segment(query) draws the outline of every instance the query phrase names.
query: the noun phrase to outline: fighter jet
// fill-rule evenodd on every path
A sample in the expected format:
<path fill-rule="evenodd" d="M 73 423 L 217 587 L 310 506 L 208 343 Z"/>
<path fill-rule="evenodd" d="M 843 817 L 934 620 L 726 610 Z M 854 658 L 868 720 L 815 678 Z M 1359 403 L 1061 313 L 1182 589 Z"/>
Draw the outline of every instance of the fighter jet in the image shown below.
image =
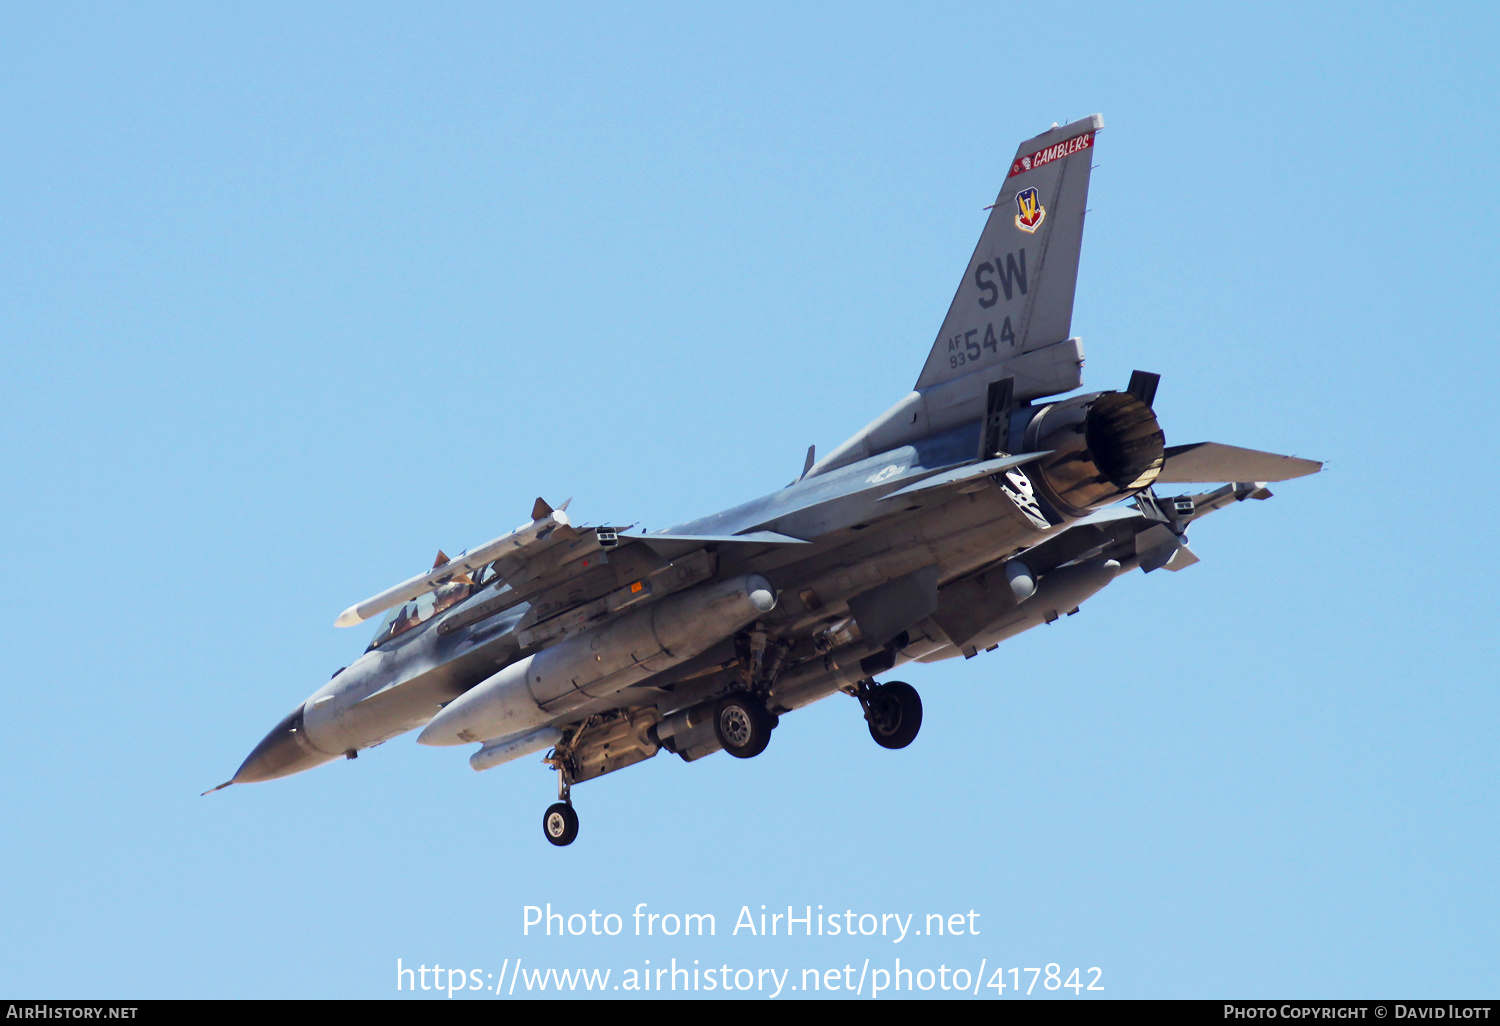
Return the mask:
<path fill-rule="evenodd" d="M 913 391 L 821 460 L 811 448 L 794 482 L 756 500 L 658 533 L 580 523 L 538 498 L 528 523 L 452 559 L 440 551 L 432 568 L 345 610 L 335 622 L 345 628 L 386 613 L 366 651 L 273 727 L 225 786 L 288 776 L 422 727 L 420 744 L 473 747 L 469 765 L 480 772 L 538 752 L 556 774 L 558 800 L 542 816 L 546 840 L 567 846 L 579 833 L 572 786 L 669 751 L 689 763 L 722 750 L 746 760 L 764 752 L 782 716 L 834 694 L 849 695 L 877 745 L 899 750 L 917 738 L 924 710 L 917 690 L 887 676 L 900 665 L 973 657 L 1030 628 L 1057 620 L 1131 569 L 1177 571 L 1197 561 L 1187 536 L 1199 519 L 1234 502 L 1270 497 L 1266 484 L 1317 472 L 1318 462 L 1208 442 L 1167 446 L 1153 406 L 1160 376 L 1137 370 L 1123 389 L 1080 394 L 1084 349 L 1070 329 L 1091 165 L 1103 119 L 1097 115 L 1049 130 L 1021 144 Z M 1162 485 L 1191 482 L 1220 486 L 1164 497 Z"/>

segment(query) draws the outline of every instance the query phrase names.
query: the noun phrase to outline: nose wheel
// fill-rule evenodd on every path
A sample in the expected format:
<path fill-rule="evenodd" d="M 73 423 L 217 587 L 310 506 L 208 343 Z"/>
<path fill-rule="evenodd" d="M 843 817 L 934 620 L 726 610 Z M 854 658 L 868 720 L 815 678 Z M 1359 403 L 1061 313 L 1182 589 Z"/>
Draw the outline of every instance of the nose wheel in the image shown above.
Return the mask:
<path fill-rule="evenodd" d="M 571 804 L 569 775 L 566 771 L 560 769 L 558 783 L 558 802 L 548 807 L 543 816 L 543 831 L 548 841 L 557 846 L 567 846 L 576 838 L 579 827 L 579 819 Z"/>
<path fill-rule="evenodd" d="M 570 804 L 559 802 L 549 807 L 544 814 L 543 825 L 544 833 L 548 841 L 557 846 L 566 846 L 576 838 L 579 827 L 578 816 Z"/>
<path fill-rule="evenodd" d="M 906 747 L 917 737 L 922 721 L 922 704 L 917 690 L 905 682 L 895 681 L 879 685 L 867 680 L 859 686 L 856 694 L 863 708 L 871 736 L 881 746 L 890 749 L 900 749 Z"/>

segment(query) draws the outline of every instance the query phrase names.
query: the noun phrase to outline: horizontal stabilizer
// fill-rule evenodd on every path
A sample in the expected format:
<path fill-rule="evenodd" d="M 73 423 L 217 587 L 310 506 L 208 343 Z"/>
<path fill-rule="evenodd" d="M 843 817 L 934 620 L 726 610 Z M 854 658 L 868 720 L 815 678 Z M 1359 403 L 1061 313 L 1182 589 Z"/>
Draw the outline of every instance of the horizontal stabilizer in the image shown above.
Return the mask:
<path fill-rule="evenodd" d="M 883 496 L 881 501 L 912 495 L 1001 472 L 1051 454 L 1047 451 L 1027 453 L 995 459 L 959 467 L 930 477 Z"/>
<path fill-rule="evenodd" d="M 1321 462 L 1209 442 L 1167 447 L 1165 451 L 1165 464 L 1155 483 L 1214 482 L 1254 481 L 1259 482 L 1284 481 L 1318 472 L 1322 467 Z"/>

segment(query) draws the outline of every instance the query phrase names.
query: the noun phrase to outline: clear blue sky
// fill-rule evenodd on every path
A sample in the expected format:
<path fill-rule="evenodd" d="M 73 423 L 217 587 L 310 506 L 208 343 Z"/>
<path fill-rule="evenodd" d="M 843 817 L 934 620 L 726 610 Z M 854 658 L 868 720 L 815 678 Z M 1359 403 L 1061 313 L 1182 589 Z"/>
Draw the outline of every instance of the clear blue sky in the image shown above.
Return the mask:
<path fill-rule="evenodd" d="M 393 996 L 396 961 L 499 973 L 502 962 L 623 969 L 670 962 L 793 969 L 890 966 L 1100 966 L 1106 996 L 1492 996 L 1500 989 L 1494 520 L 1498 27 L 1494 5 L 1217 7 L 1044 4 L 956 6 L 23 5 L 0 11 L 0 609 L 9 628 L 0 728 L 0 990 L 10 996 Z M 1158 405 L 1170 444 L 1208 439 L 1328 460 L 1327 472 L 1215 515 L 1193 532 L 1199 566 L 1121 580 L 1073 616 L 976 659 L 902 672 L 925 696 L 924 733 L 901 753 L 873 746 L 851 701 L 838 696 L 787 718 L 760 759 L 655 760 L 578 787 L 580 840 L 556 851 L 539 834 L 554 777 L 529 760 L 476 775 L 460 754 L 398 739 L 351 762 L 210 796 L 270 726 L 364 647 L 367 632 L 333 629 L 337 612 L 451 552 L 509 530 L 542 494 L 585 520 L 664 527 L 784 485 L 812 442 L 826 453 L 912 386 L 1018 141 L 1093 111 L 1104 113 L 1073 328 L 1089 351 L 1086 386 L 1122 387 L 1133 367 L 1163 373 Z M 755 939 L 727 935 L 742 904 L 878 913 L 980 912 L 978 937 Z M 522 937 L 523 905 L 716 913 L 714 940 Z"/>

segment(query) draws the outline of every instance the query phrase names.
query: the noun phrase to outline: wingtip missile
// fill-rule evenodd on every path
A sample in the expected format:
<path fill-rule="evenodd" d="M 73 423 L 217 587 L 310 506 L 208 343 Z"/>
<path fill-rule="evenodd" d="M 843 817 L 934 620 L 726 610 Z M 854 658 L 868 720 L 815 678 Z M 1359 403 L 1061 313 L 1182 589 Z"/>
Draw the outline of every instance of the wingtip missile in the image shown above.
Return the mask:
<path fill-rule="evenodd" d="M 475 549 L 450 559 L 442 558 L 429 570 L 346 609 L 335 621 L 335 627 L 352 627 L 373 616 L 434 589 L 451 580 L 473 580 L 465 576 L 502 556 L 524 549 L 547 545 L 551 541 L 570 537 L 571 520 L 561 507 Z"/>

